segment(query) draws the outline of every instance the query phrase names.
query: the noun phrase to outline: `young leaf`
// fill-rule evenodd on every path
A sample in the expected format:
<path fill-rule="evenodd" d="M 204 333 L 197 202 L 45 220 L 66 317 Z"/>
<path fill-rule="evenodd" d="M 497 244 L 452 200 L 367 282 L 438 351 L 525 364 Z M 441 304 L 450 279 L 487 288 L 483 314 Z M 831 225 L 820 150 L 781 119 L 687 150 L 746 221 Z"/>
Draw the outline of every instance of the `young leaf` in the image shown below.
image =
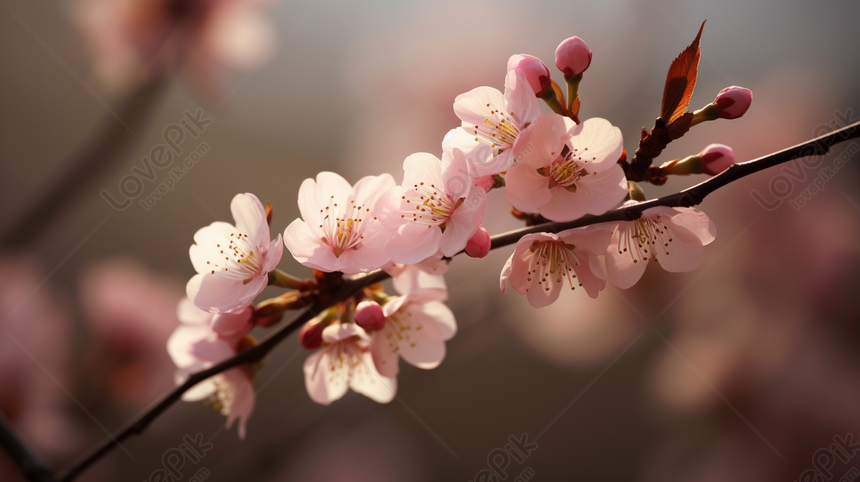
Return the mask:
<path fill-rule="evenodd" d="M 706 21 L 703 21 L 697 35 L 693 41 L 672 63 L 667 74 L 661 108 L 661 117 L 667 126 L 683 115 L 687 108 L 691 99 L 697 79 L 698 68 L 701 52 L 699 44 L 703 28 Z"/>

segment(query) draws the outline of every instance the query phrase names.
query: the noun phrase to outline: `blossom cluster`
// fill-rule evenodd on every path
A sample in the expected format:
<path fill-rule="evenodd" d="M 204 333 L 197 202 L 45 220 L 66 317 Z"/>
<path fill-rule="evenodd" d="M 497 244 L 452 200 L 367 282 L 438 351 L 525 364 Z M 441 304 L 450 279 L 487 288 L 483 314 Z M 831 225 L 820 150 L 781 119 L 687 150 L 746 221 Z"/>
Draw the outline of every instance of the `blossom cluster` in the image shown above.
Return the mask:
<path fill-rule="evenodd" d="M 404 159 L 401 183 L 389 174 L 364 177 L 353 184 L 331 171 L 303 181 L 298 193 L 300 217 L 288 225 L 282 237 L 271 238 L 269 210 L 252 194 L 238 194 L 231 204 L 235 225 L 218 221 L 197 231 L 189 253 L 197 274 L 187 284 L 187 296 L 178 309 L 182 323 L 167 346 L 179 369 L 178 380 L 215 364 L 254 344 L 249 332 L 253 326 L 273 324 L 287 308 L 273 312 L 252 304 L 265 287 L 286 275 L 276 270 L 284 248 L 300 263 L 315 270 L 315 279 L 357 279 L 382 269 L 391 276 L 396 295 L 388 295 L 380 284 L 369 284 L 349 298 L 324 309 L 300 329 L 300 345 L 313 352 L 303 363 L 307 391 L 315 402 L 328 405 L 351 389 L 383 404 L 396 396 L 399 360 L 422 369 L 436 368 L 445 358 L 446 342 L 458 331 L 454 315 L 446 306 L 447 292 L 444 276 L 450 259 L 460 253 L 483 258 L 491 248 L 491 236 L 482 226 L 491 189 L 501 189 L 515 216 L 532 222 L 566 222 L 644 200 L 640 187 L 628 179 L 622 166 L 626 157 L 621 130 L 602 117 L 580 120 L 578 86 L 592 60 L 592 51 L 575 36 L 560 43 L 554 61 L 563 74 L 572 98 L 565 102 L 546 65 L 533 55 L 512 55 L 502 90 L 481 86 L 457 96 L 452 107 L 462 123 L 443 137 L 439 154 L 417 152 Z M 715 226 L 702 211 L 683 207 L 656 207 L 645 210 L 637 220 L 598 224 L 555 232 L 539 232 L 521 237 L 500 273 L 501 292 L 510 287 L 538 309 L 557 301 L 562 290 L 581 288 L 593 299 L 610 283 L 621 289 L 633 287 L 651 263 L 673 273 L 693 270 L 702 262 L 704 247 L 715 239 Z M 230 420 L 240 418 L 240 436 L 253 406 L 253 367 L 239 367 L 205 381 L 187 393 L 186 399 L 210 398 Z M 659 168 L 663 174 L 719 173 L 733 163 L 732 150 L 713 144 L 697 155 L 668 162 Z M 732 86 L 688 123 L 742 116 L 752 98 L 748 90 Z M 300 292 L 323 288 L 285 282 Z M 554 112 L 542 113 L 539 99 L 544 100 Z"/>

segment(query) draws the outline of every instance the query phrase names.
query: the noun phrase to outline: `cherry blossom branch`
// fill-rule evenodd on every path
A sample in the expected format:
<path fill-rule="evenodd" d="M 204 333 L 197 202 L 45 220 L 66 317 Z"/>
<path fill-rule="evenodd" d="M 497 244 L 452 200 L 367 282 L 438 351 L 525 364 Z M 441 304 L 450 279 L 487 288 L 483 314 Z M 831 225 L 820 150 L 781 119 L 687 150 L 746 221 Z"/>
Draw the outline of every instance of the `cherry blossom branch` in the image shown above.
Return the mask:
<path fill-rule="evenodd" d="M 255 346 L 206 370 L 191 375 L 186 381 L 164 396 L 147 411 L 120 429 L 64 472 L 59 478 L 60 482 L 71 481 L 87 468 L 132 434 L 139 434 L 156 418 L 175 402 L 181 398 L 182 394 L 201 381 L 242 364 L 259 362 L 277 345 L 316 315 L 336 304 L 351 299 L 368 286 L 385 280 L 391 276 L 381 269 L 364 275 L 343 278 L 332 276 L 334 282 L 328 283 L 319 291 L 306 294 L 303 299 L 307 299 L 309 304 L 304 312 L 279 328 Z M 550 222 L 527 227 L 491 237 L 492 250 L 514 244 L 525 235 L 540 232 L 554 232 L 606 222 L 635 220 L 639 218 L 644 210 L 658 206 L 687 207 L 699 204 L 709 194 L 726 185 L 757 172 L 803 157 L 826 154 L 834 144 L 860 137 L 860 122 L 843 127 L 828 134 L 748 162 L 733 165 L 722 173 L 692 187 L 671 195 L 621 207 L 600 215 L 588 215 L 571 222 Z"/>
<path fill-rule="evenodd" d="M 24 247 L 34 240 L 75 197 L 95 175 L 113 163 L 129 149 L 140 136 L 132 131 L 144 126 L 158 104 L 155 100 L 165 91 L 168 84 L 167 77 L 163 75 L 157 75 L 140 84 L 131 94 L 119 101 L 114 111 L 115 115 L 106 116 L 94 133 L 61 167 L 63 171 L 49 187 L 45 189 L 45 197 L 27 209 L 3 235 L 0 245 L 4 249 Z"/>
<path fill-rule="evenodd" d="M 183 383 L 164 395 L 145 412 L 122 427 L 81 458 L 59 476 L 58 480 L 62 482 L 74 480 L 80 473 L 106 454 L 129 436 L 142 433 L 152 422 L 168 408 L 181 398 L 184 393 L 200 382 L 218 374 L 240 365 L 257 362 L 263 359 L 270 351 L 299 327 L 317 315 L 313 305 L 309 305 L 305 311 L 266 337 L 258 344 L 253 347 L 219 363 L 207 369 L 193 374 Z"/>
<path fill-rule="evenodd" d="M 55 482 L 56 480 L 51 472 L 43 462 L 36 457 L 16 434 L 3 414 L 0 411 L 0 444 L 7 452 L 18 466 L 27 479 L 33 482 Z"/>

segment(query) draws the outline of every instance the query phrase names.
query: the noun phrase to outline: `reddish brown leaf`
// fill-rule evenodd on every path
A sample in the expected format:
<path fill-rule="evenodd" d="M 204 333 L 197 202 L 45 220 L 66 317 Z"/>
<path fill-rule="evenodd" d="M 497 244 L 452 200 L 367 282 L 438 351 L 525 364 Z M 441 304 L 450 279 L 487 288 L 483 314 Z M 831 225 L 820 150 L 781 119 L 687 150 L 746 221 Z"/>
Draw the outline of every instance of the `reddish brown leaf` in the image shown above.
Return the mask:
<path fill-rule="evenodd" d="M 694 115 L 693 113 L 687 112 L 676 119 L 672 124 L 668 126 L 669 132 L 669 137 L 673 140 L 681 138 L 690 128 Z"/>
<path fill-rule="evenodd" d="M 578 94 L 573 101 L 570 111 L 574 116 L 578 117 L 581 105 L 580 97 Z"/>
<path fill-rule="evenodd" d="M 266 203 L 266 215 L 267 225 L 271 225 L 272 218 L 273 212 L 273 208 L 272 204 L 268 201 Z"/>
<path fill-rule="evenodd" d="M 688 106 L 694 90 L 697 78 L 698 68 L 701 53 L 700 46 L 700 39 L 705 22 L 703 22 L 694 40 L 672 63 L 667 74 L 661 108 L 661 117 L 667 125 L 672 123 L 684 113 Z"/>

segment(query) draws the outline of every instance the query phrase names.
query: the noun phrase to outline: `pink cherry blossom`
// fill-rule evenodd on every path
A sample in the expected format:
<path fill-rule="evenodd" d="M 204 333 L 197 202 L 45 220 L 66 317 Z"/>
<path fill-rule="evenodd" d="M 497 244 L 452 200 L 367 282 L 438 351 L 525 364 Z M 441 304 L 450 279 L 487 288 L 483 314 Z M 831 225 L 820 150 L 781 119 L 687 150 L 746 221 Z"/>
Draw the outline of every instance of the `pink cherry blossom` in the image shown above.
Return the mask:
<path fill-rule="evenodd" d="M 195 243 L 190 249 L 190 257 L 193 265 L 198 274 L 191 278 L 186 287 L 187 295 L 200 309 L 214 313 L 226 312 L 248 305 L 267 285 L 269 272 L 275 269 L 281 258 L 283 250 L 280 234 L 271 241 L 265 210 L 257 197 L 249 193 L 235 195 L 231 203 L 231 209 L 236 225 L 218 221 L 198 230 L 194 237 Z"/>
<path fill-rule="evenodd" d="M 349 388 L 380 403 L 387 403 L 395 398 L 397 387 L 397 379 L 383 376 L 376 369 L 369 348 L 369 337 L 363 329 L 354 323 L 338 323 L 326 327 L 322 332 L 322 348 L 308 357 L 305 361 L 303 368 L 307 390 L 312 400 L 323 405 L 327 405 L 343 397 Z"/>
<path fill-rule="evenodd" d="M 711 144 L 704 149 L 698 155 L 702 160 L 702 171 L 707 174 L 716 175 L 722 172 L 735 163 L 734 151 L 728 146 L 721 144 Z"/>
<path fill-rule="evenodd" d="M 544 114 L 537 119 L 532 127 L 523 133 L 514 150 L 518 160 L 506 174 L 506 199 L 517 209 L 524 212 L 536 212 L 553 221 L 570 221 L 587 214 L 600 214 L 616 206 L 627 194 L 627 183 L 622 170 L 617 161 L 622 151 L 622 138 L 620 130 L 602 118 L 590 118 L 579 126 L 568 118 L 554 114 Z"/>
<path fill-rule="evenodd" d="M 591 298 L 597 298 L 598 294 L 606 285 L 603 265 L 597 256 L 604 254 L 612 234 L 607 229 L 599 227 L 589 227 L 568 230 L 557 233 L 537 233 L 524 236 L 518 241 L 514 252 L 505 264 L 500 277 L 500 288 L 504 294 L 508 282 L 516 292 L 526 295 L 529 302 L 534 308 L 541 308 L 549 305 L 556 301 L 564 285 L 568 285 L 572 291 L 578 286 L 583 288 Z"/>
<path fill-rule="evenodd" d="M 371 335 L 370 348 L 377 370 L 384 376 L 393 377 L 397 376 L 399 357 L 418 368 L 429 369 L 437 367 L 444 359 L 446 351 L 445 342 L 453 337 L 457 328 L 453 313 L 443 302 L 447 299 L 447 293 L 445 289 L 432 288 L 418 290 L 403 296 L 397 297 L 387 302 L 383 307 L 385 315 L 385 322 L 382 328 Z"/>
<path fill-rule="evenodd" d="M 753 97 L 752 90 L 737 86 L 731 86 L 721 90 L 715 98 L 714 103 L 718 109 L 718 114 L 720 118 L 733 119 L 743 116 L 750 107 Z"/>
<path fill-rule="evenodd" d="M 704 246 L 713 241 L 716 233 L 715 226 L 705 213 L 692 208 L 659 206 L 645 210 L 637 221 L 625 221 L 617 224 L 606 252 L 606 265 L 608 280 L 614 285 L 623 289 L 631 287 L 640 279 L 646 269 L 647 261 L 655 260 L 668 272 L 685 272 L 693 270 L 701 263 L 704 253 Z"/>
<path fill-rule="evenodd" d="M 251 311 L 246 309 L 231 315 L 230 325 L 242 327 L 234 330 L 225 338 L 212 328 L 222 314 L 214 314 L 200 310 L 187 298 L 180 301 L 177 311 L 177 315 L 181 322 L 167 342 L 167 350 L 177 367 L 176 378 L 177 383 L 183 383 L 189 375 L 209 368 L 226 359 L 235 355 L 245 336 L 251 328 Z M 213 400 L 215 406 L 227 419 L 228 430 L 235 421 L 239 419 L 238 434 L 241 439 L 245 438 L 247 421 L 253 412 L 255 404 L 255 394 L 253 380 L 253 368 L 246 366 L 239 366 L 211 377 L 199 383 L 183 394 L 182 399 L 186 401 Z"/>
<path fill-rule="evenodd" d="M 394 232 L 384 245 L 386 253 L 393 261 L 406 264 L 418 263 L 440 251 L 445 256 L 452 256 L 463 249 L 482 221 L 486 210 L 486 192 L 480 188 L 472 188 L 462 197 L 454 197 L 444 189 L 441 175 L 442 163 L 433 154 L 418 153 L 407 157 L 404 163 L 404 179 L 402 185 L 388 190 L 380 200 L 379 220 Z"/>
<path fill-rule="evenodd" d="M 320 172 L 315 179 L 306 179 L 300 187 L 298 201 L 302 218 L 294 220 L 284 232 L 284 242 L 295 259 L 306 266 L 326 272 L 340 271 L 346 273 L 365 272 L 380 268 L 390 260 L 384 249 L 384 242 L 388 234 L 376 215 L 376 204 L 381 195 L 396 184 L 389 174 L 364 177 L 353 186 L 337 174 L 330 172 Z"/>
<path fill-rule="evenodd" d="M 456 129 L 456 135 L 447 136 L 443 141 L 443 147 L 450 148 L 456 147 L 464 152 L 468 165 L 468 172 L 474 177 L 496 174 L 506 170 L 514 161 L 513 148 L 520 134 L 526 130 L 540 114 L 540 106 L 529 82 L 522 70 L 514 69 L 506 74 L 504 95 L 495 88 L 482 86 L 456 97 L 453 110 L 462 121 L 462 127 Z"/>

